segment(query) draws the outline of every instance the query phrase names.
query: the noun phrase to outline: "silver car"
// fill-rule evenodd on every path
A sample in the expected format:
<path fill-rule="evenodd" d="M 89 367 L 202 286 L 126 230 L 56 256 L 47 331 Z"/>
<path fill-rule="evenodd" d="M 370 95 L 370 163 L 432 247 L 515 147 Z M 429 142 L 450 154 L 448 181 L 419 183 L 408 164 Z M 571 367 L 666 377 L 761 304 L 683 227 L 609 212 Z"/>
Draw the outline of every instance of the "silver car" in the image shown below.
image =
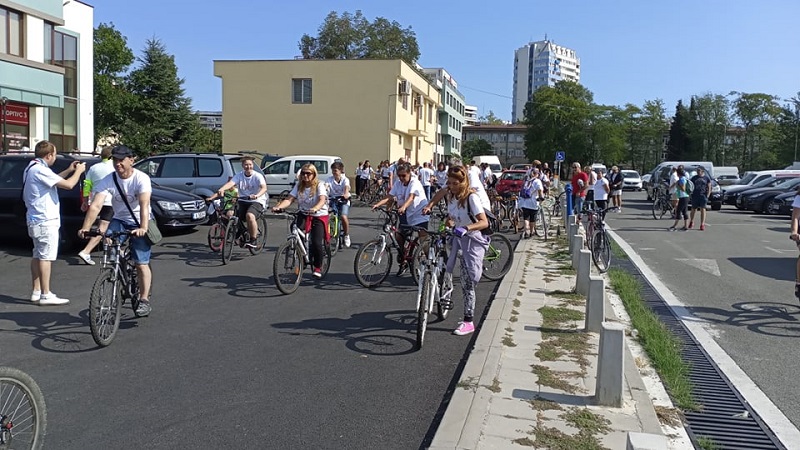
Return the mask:
<path fill-rule="evenodd" d="M 633 170 L 620 170 L 623 177 L 623 190 L 634 190 L 641 191 L 643 187 L 642 184 L 642 179 L 640 175 L 637 171 Z"/>

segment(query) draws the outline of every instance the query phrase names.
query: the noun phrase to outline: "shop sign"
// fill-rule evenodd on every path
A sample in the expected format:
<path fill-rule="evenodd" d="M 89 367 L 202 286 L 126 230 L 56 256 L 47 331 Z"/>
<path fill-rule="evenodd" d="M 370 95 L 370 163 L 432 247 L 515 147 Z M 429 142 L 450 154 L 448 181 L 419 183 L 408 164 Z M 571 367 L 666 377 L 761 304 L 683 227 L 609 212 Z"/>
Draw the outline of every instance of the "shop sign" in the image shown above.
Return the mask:
<path fill-rule="evenodd" d="M 25 105 L 7 104 L 5 107 L 5 119 L 7 124 L 27 126 L 29 125 L 29 107 Z"/>

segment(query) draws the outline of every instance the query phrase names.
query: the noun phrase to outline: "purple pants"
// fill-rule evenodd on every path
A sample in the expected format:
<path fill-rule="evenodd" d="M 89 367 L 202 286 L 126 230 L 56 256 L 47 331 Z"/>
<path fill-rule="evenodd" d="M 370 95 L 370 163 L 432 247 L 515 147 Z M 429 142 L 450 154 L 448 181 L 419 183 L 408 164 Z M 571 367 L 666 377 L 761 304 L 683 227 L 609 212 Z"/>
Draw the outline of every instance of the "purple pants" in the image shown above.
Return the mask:
<path fill-rule="evenodd" d="M 470 318 L 474 316 L 475 300 L 475 288 L 482 275 L 484 255 L 489 243 L 488 239 L 478 231 L 473 231 L 462 237 L 453 237 L 452 242 L 452 247 L 448 259 L 446 271 L 449 273 L 453 272 L 459 250 L 461 250 L 460 263 L 461 261 L 461 272 L 460 277 L 462 290 L 464 297 L 464 316 Z"/>

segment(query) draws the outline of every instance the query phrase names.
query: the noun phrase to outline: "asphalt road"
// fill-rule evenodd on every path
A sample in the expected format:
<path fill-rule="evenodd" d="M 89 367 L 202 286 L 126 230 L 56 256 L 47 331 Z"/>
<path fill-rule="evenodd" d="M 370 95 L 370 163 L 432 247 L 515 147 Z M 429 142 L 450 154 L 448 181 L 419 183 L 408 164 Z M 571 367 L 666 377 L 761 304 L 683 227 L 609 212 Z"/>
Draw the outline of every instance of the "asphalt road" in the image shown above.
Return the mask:
<path fill-rule="evenodd" d="M 76 257 L 66 254 L 53 265 L 53 291 L 73 301 L 66 307 L 40 307 L 29 304 L 29 246 L 18 243 L 0 242 L 0 363 L 20 368 L 35 377 L 46 397 L 49 418 L 46 448 L 63 449 L 110 448 L 271 448 L 404 449 L 421 447 L 432 434 L 473 339 L 450 334 L 463 311 L 459 300 L 447 322 L 430 324 L 423 351 L 414 352 L 414 286 L 409 276 L 393 277 L 373 291 L 362 288 L 353 277 L 354 248 L 337 253 L 327 278 L 317 283 L 308 272 L 299 290 L 291 296 L 281 295 L 271 277 L 273 253 L 286 234 L 286 220 L 271 219 L 267 251 L 255 257 L 237 248 L 238 258 L 225 267 L 206 245 L 207 226 L 192 233 L 168 237 L 154 252 L 153 266 L 155 275 L 152 317 L 136 320 L 126 306 L 119 334 L 109 348 L 97 349 L 88 330 L 88 294 L 100 268 L 81 265 Z M 354 207 L 353 243 L 364 242 L 377 234 L 377 214 Z M 478 315 L 482 315 L 497 284 L 484 281 L 478 286 Z"/>
<path fill-rule="evenodd" d="M 800 359 L 800 304 L 794 296 L 794 275 L 798 250 L 789 237 L 789 216 L 767 216 L 741 211 L 727 205 L 720 211 L 709 211 L 706 231 L 699 231 L 699 212 L 695 222 L 695 229 L 685 232 L 667 232 L 672 221 L 668 219 L 654 220 L 650 213 L 651 202 L 647 202 L 645 193 L 624 192 L 623 197 L 623 212 L 606 216 L 612 229 L 628 242 L 694 315 L 708 322 L 719 344 L 796 426 L 800 426 L 800 393 L 794 381 Z"/>

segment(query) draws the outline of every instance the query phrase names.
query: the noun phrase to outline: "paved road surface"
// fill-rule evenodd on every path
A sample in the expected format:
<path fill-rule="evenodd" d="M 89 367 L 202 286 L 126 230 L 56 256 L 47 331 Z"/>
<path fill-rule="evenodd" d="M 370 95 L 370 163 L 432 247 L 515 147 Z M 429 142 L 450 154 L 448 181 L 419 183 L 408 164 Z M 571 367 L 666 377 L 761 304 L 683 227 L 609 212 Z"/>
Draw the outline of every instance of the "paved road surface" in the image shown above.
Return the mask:
<path fill-rule="evenodd" d="M 645 201 L 645 194 L 624 192 L 623 213 L 608 215 L 608 222 L 615 231 L 632 246 L 694 315 L 709 322 L 719 344 L 796 426 L 800 426 L 800 393 L 794 381 L 800 362 L 800 304 L 793 294 L 794 269 L 798 252 L 793 242 L 789 241 L 789 218 L 785 216 L 766 216 L 740 211 L 725 205 L 722 210 L 709 212 L 706 231 L 671 232 L 665 231 L 672 221 L 665 219 L 656 222 L 650 214 L 650 202 Z M 699 227 L 699 216 L 694 227 Z"/>
<path fill-rule="evenodd" d="M 271 274 L 273 253 L 286 234 L 285 220 L 271 220 L 267 252 L 254 257 L 239 249 L 240 257 L 225 267 L 206 245 L 206 226 L 190 234 L 168 237 L 154 254 L 155 285 L 153 317 L 135 320 L 126 308 L 119 334 L 110 348 L 97 349 L 89 333 L 87 317 L 88 292 L 99 269 L 78 264 L 77 258 L 66 256 L 54 264 L 54 292 L 73 300 L 67 307 L 36 308 L 24 300 L 29 294 L 29 247 L 0 243 L 0 340 L 3 346 L 1 362 L 27 371 L 39 382 L 47 399 L 49 426 L 46 448 L 69 449 L 106 448 L 344 448 L 352 449 L 415 448 L 423 444 L 443 400 L 452 387 L 471 339 L 450 334 L 462 312 L 459 302 L 448 321 L 429 326 L 425 349 L 414 353 L 414 297 L 416 290 L 408 276 L 390 279 L 373 292 L 359 287 L 353 275 L 354 248 L 339 253 L 326 280 L 317 284 L 308 277 L 293 296 L 282 296 L 274 286 Z M 374 237 L 377 215 L 357 207 L 353 239 L 357 244 Z M 477 293 L 481 313 L 497 283 L 482 282 Z"/>

